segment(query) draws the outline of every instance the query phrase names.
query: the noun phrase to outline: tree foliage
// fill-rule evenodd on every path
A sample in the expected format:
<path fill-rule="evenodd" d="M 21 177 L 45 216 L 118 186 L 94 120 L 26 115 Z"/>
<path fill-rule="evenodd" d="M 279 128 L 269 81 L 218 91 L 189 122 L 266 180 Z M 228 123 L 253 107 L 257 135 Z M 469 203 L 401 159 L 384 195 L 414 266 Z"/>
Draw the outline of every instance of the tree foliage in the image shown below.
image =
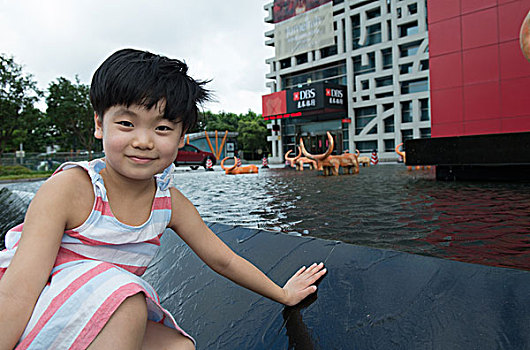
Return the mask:
<path fill-rule="evenodd" d="M 238 132 L 237 140 L 239 151 L 245 154 L 245 156 L 254 159 L 260 159 L 259 150 L 263 154 L 269 153 L 269 145 L 267 141 L 267 137 L 268 133 L 265 122 L 261 116 L 249 110 L 246 114 L 239 114 L 223 112 L 216 114 L 209 111 L 205 112 L 200 116 L 198 126 L 193 132 L 204 131 L 212 131 L 216 130 L 223 131 L 227 130 L 233 132 Z"/>
<path fill-rule="evenodd" d="M 46 98 L 48 123 L 51 126 L 50 131 L 58 144 L 66 151 L 71 150 L 76 151 L 80 149 L 84 149 L 88 151 L 92 151 L 95 145 L 94 130 L 94 113 L 89 98 L 89 86 L 81 83 L 76 75 L 76 79 L 74 83 L 63 77 L 59 77 L 55 82 L 50 83 L 48 90 L 48 94 Z"/>
<path fill-rule="evenodd" d="M 18 146 L 13 141 L 24 142 L 38 123 L 39 119 L 42 115 L 34 106 L 42 94 L 37 88 L 32 76 L 23 72 L 22 66 L 16 63 L 13 58 L 0 54 L 0 157 L 6 151 L 11 151 Z"/>

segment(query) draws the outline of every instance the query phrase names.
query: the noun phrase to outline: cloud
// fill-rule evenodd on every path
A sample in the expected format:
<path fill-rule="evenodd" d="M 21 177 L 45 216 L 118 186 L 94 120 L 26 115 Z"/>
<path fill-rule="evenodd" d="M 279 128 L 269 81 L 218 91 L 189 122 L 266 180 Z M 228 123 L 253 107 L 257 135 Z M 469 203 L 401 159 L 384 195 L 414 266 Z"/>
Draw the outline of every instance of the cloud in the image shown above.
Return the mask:
<path fill-rule="evenodd" d="M 218 102 L 207 105 L 206 110 L 244 113 L 249 109 L 261 113 L 261 95 L 268 93 L 265 83 L 265 75 L 269 70 L 265 62 L 266 58 L 273 56 L 273 51 L 264 45 L 264 32 L 269 29 L 263 20 L 266 14 L 262 7 L 266 2 L 231 0 L 222 1 L 146 0 L 81 0 L 77 1 L 55 0 L 41 1 L 33 0 L 1 1 L 0 11 L 0 40 L 2 44 L 1 52 L 15 57 L 16 62 L 24 65 L 26 72 L 33 74 L 42 89 L 46 88 L 50 82 L 61 76 L 72 79 L 78 74 L 81 81 L 88 84 L 94 71 L 108 55 L 120 48 L 133 47 L 185 60 L 190 67 L 191 74 L 197 79 L 213 79 L 210 88 L 215 91 Z"/>

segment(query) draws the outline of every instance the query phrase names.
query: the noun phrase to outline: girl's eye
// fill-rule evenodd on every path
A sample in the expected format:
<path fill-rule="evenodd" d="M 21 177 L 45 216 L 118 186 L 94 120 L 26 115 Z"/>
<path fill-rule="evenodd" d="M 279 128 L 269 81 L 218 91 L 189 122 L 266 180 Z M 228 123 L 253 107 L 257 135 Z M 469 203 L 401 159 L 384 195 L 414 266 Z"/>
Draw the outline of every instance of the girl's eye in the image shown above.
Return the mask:
<path fill-rule="evenodd" d="M 157 130 L 162 131 L 169 131 L 174 130 L 170 127 L 165 125 L 160 125 L 162 126 L 158 126 L 157 129 Z"/>
<path fill-rule="evenodd" d="M 118 121 L 117 124 L 127 127 L 133 127 L 133 124 L 131 122 L 127 121 L 123 120 L 125 121 Z"/>

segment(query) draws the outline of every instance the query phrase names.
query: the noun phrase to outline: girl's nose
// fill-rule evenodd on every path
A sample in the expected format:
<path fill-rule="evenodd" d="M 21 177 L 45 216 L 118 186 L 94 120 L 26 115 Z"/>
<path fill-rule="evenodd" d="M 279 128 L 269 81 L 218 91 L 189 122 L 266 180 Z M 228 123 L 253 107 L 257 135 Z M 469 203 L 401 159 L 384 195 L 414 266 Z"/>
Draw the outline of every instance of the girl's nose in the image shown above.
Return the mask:
<path fill-rule="evenodd" d="M 140 133 L 136 133 L 132 143 L 133 148 L 144 149 L 152 149 L 154 146 L 152 139 L 148 133 L 142 132 L 138 132 Z"/>

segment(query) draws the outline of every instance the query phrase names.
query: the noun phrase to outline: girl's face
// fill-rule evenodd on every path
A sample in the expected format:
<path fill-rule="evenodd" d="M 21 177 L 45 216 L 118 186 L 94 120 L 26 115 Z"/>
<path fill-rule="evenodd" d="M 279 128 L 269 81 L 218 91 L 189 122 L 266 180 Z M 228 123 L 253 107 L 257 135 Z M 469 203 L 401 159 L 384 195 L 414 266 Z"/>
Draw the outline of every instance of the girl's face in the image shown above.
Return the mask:
<path fill-rule="evenodd" d="M 142 106 L 134 105 L 129 107 L 121 106 L 113 106 L 105 112 L 103 120 L 95 115 L 95 137 L 103 140 L 103 145 L 107 167 L 125 177 L 134 180 L 151 180 L 154 174 L 160 173 L 174 161 L 177 155 L 178 147 L 184 144 L 184 136 L 182 132 L 182 123 L 173 122 L 163 118 L 163 102 L 148 110 Z"/>

